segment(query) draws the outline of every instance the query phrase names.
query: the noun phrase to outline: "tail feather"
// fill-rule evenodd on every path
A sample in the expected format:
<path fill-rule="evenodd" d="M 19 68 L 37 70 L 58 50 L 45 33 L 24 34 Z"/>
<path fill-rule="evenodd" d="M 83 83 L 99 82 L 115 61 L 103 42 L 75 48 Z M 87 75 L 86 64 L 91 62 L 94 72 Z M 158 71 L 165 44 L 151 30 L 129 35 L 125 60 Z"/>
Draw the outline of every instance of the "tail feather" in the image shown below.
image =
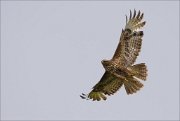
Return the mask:
<path fill-rule="evenodd" d="M 140 78 L 138 79 L 146 80 L 147 76 L 147 68 L 145 64 L 146 63 L 139 63 L 141 64 L 137 64 L 130 67 L 132 71 L 133 72 L 135 77 Z"/>
<path fill-rule="evenodd" d="M 125 91 L 126 89 L 127 94 L 131 94 L 135 93 L 143 87 L 143 84 L 135 78 L 131 76 L 132 77 L 128 77 L 126 80 L 125 82 L 124 80 Z"/>
<path fill-rule="evenodd" d="M 126 78 L 126 81 L 124 81 L 125 91 L 126 89 L 127 94 L 131 94 L 135 93 L 143 87 L 143 84 L 137 79 L 138 78 L 144 80 L 146 80 L 147 74 L 147 68 L 145 64 L 146 63 L 142 63 L 134 65 L 127 69 L 130 69 L 133 74 L 133 76 L 130 76 Z M 134 77 L 138 77 L 136 78 Z"/>

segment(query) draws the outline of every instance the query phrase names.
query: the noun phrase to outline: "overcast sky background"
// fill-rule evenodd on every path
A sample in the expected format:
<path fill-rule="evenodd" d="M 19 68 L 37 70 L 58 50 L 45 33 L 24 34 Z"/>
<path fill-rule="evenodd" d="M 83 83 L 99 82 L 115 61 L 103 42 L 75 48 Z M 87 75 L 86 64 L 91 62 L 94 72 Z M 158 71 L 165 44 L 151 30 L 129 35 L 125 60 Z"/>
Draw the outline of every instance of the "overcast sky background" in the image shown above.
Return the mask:
<path fill-rule="evenodd" d="M 1 1 L 1 118 L 4 120 L 46 120 L 85 119 L 96 120 L 100 119 L 137 120 L 151 120 L 155 119 L 168 120 L 179 120 L 179 1 L 159 2 L 151 1 L 147 2 L 139 1 L 134 2 L 130 1 L 127 2 L 123 1 L 87 1 L 83 2 L 79 1 L 74 2 L 72 1 L 64 2 L 66 1 L 29 1 L 25 2 Z M 143 82 L 144 86 L 138 93 L 131 95 L 127 95 L 123 86 L 116 94 L 110 97 L 106 101 L 96 102 L 83 100 L 78 96 L 82 93 L 88 93 L 91 89 L 100 79 L 104 71 L 101 61 L 103 59 L 110 59 L 113 55 L 119 41 L 119 37 L 122 29 L 125 25 L 125 14 L 129 14 L 129 10 L 134 8 L 144 12 L 147 23 L 144 29 L 144 33 L 142 49 L 136 63 L 146 62 L 148 69 L 148 76 L 147 81 Z"/>

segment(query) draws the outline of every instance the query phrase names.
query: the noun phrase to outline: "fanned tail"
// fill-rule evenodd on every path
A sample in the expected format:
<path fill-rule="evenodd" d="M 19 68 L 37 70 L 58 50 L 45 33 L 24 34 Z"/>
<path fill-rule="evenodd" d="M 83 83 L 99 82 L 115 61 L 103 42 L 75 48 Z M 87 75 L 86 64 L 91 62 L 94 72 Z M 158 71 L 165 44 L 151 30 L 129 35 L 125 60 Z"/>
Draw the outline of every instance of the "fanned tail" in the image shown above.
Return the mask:
<path fill-rule="evenodd" d="M 131 76 L 127 78 L 126 77 L 126 81 L 124 81 L 125 91 L 126 89 L 127 94 L 131 94 L 135 93 L 143 87 L 143 84 L 135 78 Z"/>
<path fill-rule="evenodd" d="M 139 63 L 141 64 L 137 64 L 127 68 L 130 70 L 132 70 L 130 71 L 134 74 L 133 75 L 126 78 L 126 81 L 124 81 L 125 91 L 126 89 L 127 94 L 132 94 L 137 92 L 135 91 L 141 90 L 139 89 L 143 87 L 143 84 L 137 79 L 135 77 L 140 78 L 138 79 L 146 80 L 147 76 L 147 68 L 145 64 L 146 63 Z M 136 76 L 134 77 L 132 76 Z"/>
<path fill-rule="evenodd" d="M 147 68 L 145 64 L 146 63 L 139 63 L 141 64 L 137 64 L 130 67 L 130 68 L 134 74 L 134 76 L 140 79 L 145 80 L 146 80 L 147 76 Z"/>

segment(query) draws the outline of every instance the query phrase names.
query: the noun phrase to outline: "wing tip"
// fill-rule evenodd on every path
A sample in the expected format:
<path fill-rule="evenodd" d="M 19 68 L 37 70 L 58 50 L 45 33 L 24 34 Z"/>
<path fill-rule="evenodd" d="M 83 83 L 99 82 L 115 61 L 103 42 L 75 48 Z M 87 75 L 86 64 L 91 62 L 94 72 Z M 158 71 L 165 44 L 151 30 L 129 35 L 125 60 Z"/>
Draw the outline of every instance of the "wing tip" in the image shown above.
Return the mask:
<path fill-rule="evenodd" d="M 126 24 L 125 29 L 129 29 L 134 31 L 135 30 L 139 29 L 144 26 L 146 22 L 145 21 L 141 23 L 142 20 L 144 16 L 144 13 L 139 10 L 138 9 L 138 14 L 135 8 L 133 14 L 130 8 L 129 20 L 127 16 L 126 18 Z"/>

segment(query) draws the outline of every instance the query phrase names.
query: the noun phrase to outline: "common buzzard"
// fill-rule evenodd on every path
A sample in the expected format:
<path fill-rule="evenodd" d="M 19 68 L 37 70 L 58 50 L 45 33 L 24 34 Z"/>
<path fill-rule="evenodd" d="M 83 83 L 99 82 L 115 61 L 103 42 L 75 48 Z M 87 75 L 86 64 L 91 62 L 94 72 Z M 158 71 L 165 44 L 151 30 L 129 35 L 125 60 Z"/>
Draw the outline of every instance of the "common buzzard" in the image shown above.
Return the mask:
<path fill-rule="evenodd" d="M 88 94 L 81 93 L 83 94 L 79 96 L 84 99 L 90 99 L 100 101 L 101 99 L 106 100 L 106 96 L 104 95 L 111 95 L 118 91 L 122 86 L 124 84 L 125 89 L 127 93 L 128 94 L 132 94 L 139 90 L 143 87 L 143 84 L 137 79 L 146 80 L 147 74 L 147 68 L 145 64 L 146 63 L 142 63 L 133 65 L 136 59 L 139 54 L 141 48 L 143 33 L 143 31 L 138 30 L 144 26 L 146 22 L 144 20 L 142 23 L 143 15 L 139 10 L 137 14 L 135 9 L 133 15 L 132 14 L 131 9 L 129 19 L 126 15 L 126 24 L 125 29 L 122 29 L 122 32 L 120 37 L 120 41 L 113 57 L 111 60 L 102 60 L 102 64 L 105 69 L 105 72 L 100 81 L 94 86 L 92 91 Z"/>

